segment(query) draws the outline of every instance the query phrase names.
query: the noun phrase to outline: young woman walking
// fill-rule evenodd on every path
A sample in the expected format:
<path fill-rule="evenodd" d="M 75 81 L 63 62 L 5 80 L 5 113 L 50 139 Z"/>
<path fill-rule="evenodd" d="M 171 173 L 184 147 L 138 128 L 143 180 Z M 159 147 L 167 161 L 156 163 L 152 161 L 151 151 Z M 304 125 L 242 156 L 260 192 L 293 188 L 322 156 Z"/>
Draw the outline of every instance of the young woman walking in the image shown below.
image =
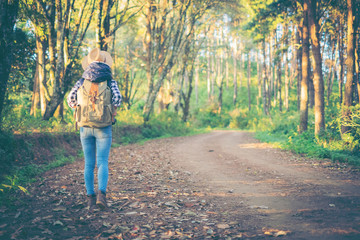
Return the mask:
<path fill-rule="evenodd" d="M 108 52 L 95 48 L 83 59 L 82 64 L 84 71 L 80 80 L 78 80 L 68 95 L 67 100 L 69 107 L 76 109 L 76 119 L 77 123 L 80 127 L 80 137 L 85 159 L 84 176 L 88 202 L 89 210 L 92 211 L 96 205 L 103 209 L 107 207 L 106 194 L 108 179 L 108 161 L 112 139 L 112 123 L 114 123 L 114 118 L 116 114 L 116 109 L 120 106 L 122 98 L 117 84 L 112 76 L 111 67 L 113 63 L 111 56 Z M 94 171 L 96 162 L 97 164 L 98 189 L 95 193 L 94 184 Z"/>

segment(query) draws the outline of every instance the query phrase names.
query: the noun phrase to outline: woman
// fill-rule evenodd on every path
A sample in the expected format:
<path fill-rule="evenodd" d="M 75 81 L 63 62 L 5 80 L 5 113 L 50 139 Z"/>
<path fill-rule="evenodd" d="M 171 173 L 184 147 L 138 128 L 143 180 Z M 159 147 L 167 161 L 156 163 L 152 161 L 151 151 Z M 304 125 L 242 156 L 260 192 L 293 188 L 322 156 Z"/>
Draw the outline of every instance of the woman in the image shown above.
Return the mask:
<path fill-rule="evenodd" d="M 108 161 L 112 138 L 112 126 L 110 121 L 108 126 L 95 127 L 92 125 L 83 124 L 80 128 L 80 137 L 84 154 L 85 162 L 84 176 L 88 202 L 89 210 L 93 210 L 96 205 L 103 209 L 107 207 L 106 196 L 106 192 L 108 180 Z M 112 79 L 111 67 L 113 63 L 111 56 L 108 52 L 95 48 L 89 52 L 88 56 L 85 57 L 82 62 L 82 66 L 85 71 L 84 72 L 81 79 L 77 81 L 75 85 L 72 89 L 67 98 L 68 105 L 72 108 L 77 108 L 81 106 L 78 100 L 78 94 L 82 91 L 81 87 L 86 84 L 84 82 L 89 81 L 95 85 L 106 81 L 111 91 L 111 100 L 110 100 L 113 107 L 111 112 L 113 120 L 116 114 L 116 109 L 120 106 L 122 98 L 116 81 Z M 98 190 L 96 195 L 94 187 L 94 175 L 95 163 L 97 163 L 98 173 Z"/>

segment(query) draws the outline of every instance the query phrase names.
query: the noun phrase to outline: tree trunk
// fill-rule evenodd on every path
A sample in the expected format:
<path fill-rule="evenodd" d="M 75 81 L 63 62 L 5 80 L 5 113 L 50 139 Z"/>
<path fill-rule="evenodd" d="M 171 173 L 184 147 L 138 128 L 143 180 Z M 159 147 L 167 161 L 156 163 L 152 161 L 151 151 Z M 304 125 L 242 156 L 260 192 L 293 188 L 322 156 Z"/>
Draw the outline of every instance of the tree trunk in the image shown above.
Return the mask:
<path fill-rule="evenodd" d="M 196 105 L 198 105 L 199 101 L 199 90 L 198 92 L 199 86 L 199 66 L 200 64 L 199 59 L 197 56 L 195 63 L 195 91 Z"/>
<path fill-rule="evenodd" d="M 303 5 L 303 16 L 301 30 L 302 28 L 302 71 L 301 86 L 300 113 L 300 117 L 299 132 L 302 133 L 306 131 L 308 127 L 308 94 L 309 72 L 310 67 L 309 62 L 309 40 L 308 17 L 308 10 L 309 6 L 306 0 Z"/>
<path fill-rule="evenodd" d="M 288 55 L 287 57 L 288 53 L 289 52 L 285 52 L 285 73 L 284 71 L 285 79 L 285 105 L 286 111 L 289 111 L 289 94 L 291 84 L 290 86 L 289 82 L 289 70 Z"/>
<path fill-rule="evenodd" d="M 223 54 L 222 43 L 221 39 L 218 38 L 217 44 L 217 48 L 221 48 L 219 50 L 219 54 L 217 54 L 217 67 L 218 71 L 217 76 L 217 83 L 219 87 L 219 95 L 218 100 L 219 104 L 219 108 L 218 112 L 221 114 L 222 113 L 223 97 L 223 89 L 224 81 L 222 65 L 223 67 Z M 221 27 L 220 30 L 221 31 L 222 31 Z"/>
<path fill-rule="evenodd" d="M 338 38 L 339 62 L 339 67 L 338 71 L 339 81 L 338 83 L 339 87 L 339 99 L 340 105 L 342 105 L 343 99 L 343 92 L 344 74 L 344 66 L 343 43 L 344 39 L 343 41 L 344 36 L 343 29 L 342 17 L 340 17 L 339 20 L 339 24 L 338 33 L 339 31 Z"/>
<path fill-rule="evenodd" d="M 211 56 L 211 73 L 212 71 L 211 78 L 211 96 L 214 96 L 215 92 L 214 93 L 215 89 L 216 75 L 215 57 L 215 53 L 213 50 L 213 54 Z M 214 40 L 212 35 L 211 37 L 211 44 L 214 49 Z"/>
<path fill-rule="evenodd" d="M 51 100 L 47 102 L 45 112 L 43 116 L 43 120 L 49 120 L 54 114 L 60 103 L 62 102 L 63 98 L 60 93 L 61 83 L 61 75 L 63 75 L 64 63 L 64 59 L 63 36 L 64 32 L 62 30 L 63 23 L 64 19 L 56 19 L 56 17 L 61 18 L 62 13 L 56 11 L 60 6 L 61 3 L 57 3 L 56 4 L 54 0 L 51 5 L 51 11 L 49 25 L 50 25 L 49 46 L 50 73 L 50 81 L 52 85 L 52 90 Z"/>
<path fill-rule="evenodd" d="M 341 127 L 341 133 L 344 134 L 351 130 L 350 126 L 346 126 L 346 123 L 350 120 L 351 112 L 349 108 L 353 103 L 354 80 L 355 66 L 355 54 L 356 34 L 355 23 L 354 19 L 355 13 L 355 0 L 347 0 L 347 7 L 348 13 L 347 24 L 348 28 L 347 35 L 347 59 L 346 61 L 347 69 L 344 98 L 342 113 L 342 117 L 345 123 Z"/>
<path fill-rule="evenodd" d="M 317 8 L 317 0 L 306 0 L 309 4 L 310 8 L 308 9 L 309 15 L 309 22 L 310 34 L 312 42 L 312 51 L 315 63 L 315 66 L 313 74 L 313 78 L 315 97 L 315 110 L 314 108 L 315 116 L 315 133 L 317 136 L 320 132 L 325 130 L 325 123 L 324 100 L 324 86 L 322 70 L 322 64 L 321 49 L 319 35 L 320 28 L 317 14 L 316 10 Z"/>
<path fill-rule="evenodd" d="M 237 57 L 239 70 L 238 73 L 239 80 L 238 81 L 239 85 L 238 83 L 238 91 L 240 91 L 241 93 L 242 85 L 242 74 L 243 70 L 244 70 L 242 66 L 243 66 L 242 55 L 243 47 L 242 42 L 239 38 L 239 45 L 237 51 Z"/>
<path fill-rule="evenodd" d="M 256 55 L 257 71 L 257 75 L 258 83 L 257 85 L 258 89 L 257 102 L 257 106 L 260 106 L 261 92 L 261 70 L 260 57 L 260 53 L 261 47 L 259 43 L 258 48 Z"/>
<path fill-rule="evenodd" d="M 226 86 L 227 91 L 229 87 L 229 50 L 226 46 L 225 51 L 225 55 L 224 53 L 225 57 L 224 55 L 225 59 L 225 70 Z M 225 41 L 228 46 L 228 43 L 227 38 Z"/>
<path fill-rule="evenodd" d="M 276 96 L 277 90 L 275 87 L 275 76 L 276 78 L 275 63 L 273 66 L 274 56 L 274 50 L 275 48 L 273 47 L 274 43 L 273 42 L 275 37 L 277 36 L 276 31 L 276 30 L 270 32 L 269 41 L 269 69 L 268 67 L 269 75 L 268 74 L 269 78 L 270 81 L 268 93 L 268 100 L 269 110 L 271 107 L 271 101 L 273 97 L 276 101 Z"/>
<path fill-rule="evenodd" d="M 297 45 L 301 46 L 296 50 L 296 67 L 297 85 L 297 93 L 298 99 L 297 97 L 298 107 L 298 111 L 300 111 L 301 93 L 302 72 L 302 47 L 300 44 L 300 38 L 301 40 L 300 31 L 300 25 L 297 25 L 296 40 L 296 45 Z"/>
<path fill-rule="evenodd" d="M 41 36 L 41 30 L 39 31 L 35 31 L 39 34 L 36 35 L 37 57 L 38 77 L 38 84 L 39 98 L 40 104 L 41 116 L 44 116 L 45 113 L 48 100 L 47 82 L 46 73 L 46 54 L 47 46 L 46 39 L 44 39 L 44 36 Z"/>
<path fill-rule="evenodd" d="M 282 69 L 277 66 L 279 66 L 278 62 L 276 62 L 273 67 L 274 75 L 274 91 L 271 91 L 270 95 L 273 95 L 273 100 L 274 98 L 273 105 L 275 108 L 277 104 L 277 95 L 279 94 L 277 94 L 279 90 L 278 87 L 277 82 L 278 82 L 277 78 L 278 80 L 278 73 L 279 73 L 278 69 Z M 270 83 L 270 89 L 271 87 L 271 81 Z M 281 76 L 281 71 L 280 73 L 280 78 Z M 270 99 L 269 100 L 270 102 Z"/>
<path fill-rule="evenodd" d="M 18 10 L 19 5 L 19 1 L 15 0 L 9 1 L 5 0 L 0 2 L 0 29 L 1 33 L 0 42 L 0 90 L 1 88 L 0 95 L 0 127 L 1 125 L 2 113 L 4 104 L 7 85 L 11 68 L 12 60 L 12 52 L 14 41 L 14 25 L 16 21 Z"/>
<path fill-rule="evenodd" d="M 269 111 L 268 113 L 267 95 L 267 90 L 266 86 L 267 82 L 267 77 L 266 70 L 267 72 L 266 63 L 266 48 L 265 39 L 264 39 L 262 44 L 263 44 L 262 48 L 263 54 L 263 62 L 262 77 L 262 81 L 263 81 L 262 85 L 262 89 L 263 107 L 263 111 L 265 115 L 268 115 Z"/>
<path fill-rule="evenodd" d="M 356 61 L 355 68 L 355 72 L 357 77 L 359 77 L 360 71 L 359 67 L 360 61 L 359 55 L 360 55 L 360 38 L 357 38 L 356 41 L 356 46 L 355 63 Z M 356 103 L 359 104 L 360 102 L 360 82 L 358 79 L 357 81 L 355 80 L 356 81 L 357 91 L 357 99 Z"/>
<path fill-rule="evenodd" d="M 46 34 L 46 29 L 49 24 L 45 20 L 41 18 L 33 18 L 32 21 L 35 29 L 36 49 L 37 60 L 36 71 L 37 73 L 35 77 L 33 95 L 34 101 L 32 104 L 32 111 L 35 117 L 37 110 L 39 105 L 41 116 L 44 116 L 46 109 L 47 103 L 49 99 L 49 96 L 47 88 L 46 65 L 46 54 L 48 51 L 48 38 Z M 36 9 L 38 12 L 42 12 L 41 6 L 38 1 L 36 4 Z M 36 103 L 37 93 L 39 96 L 39 104 L 38 104 Z"/>
<path fill-rule="evenodd" d="M 234 41 L 233 56 L 233 84 L 234 88 L 233 97 L 233 105 L 236 106 L 237 98 L 237 91 L 238 93 L 237 84 L 237 39 L 238 38 L 234 37 Z"/>
<path fill-rule="evenodd" d="M 331 42 L 332 49 L 331 62 L 329 66 L 329 75 L 327 85 L 327 99 L 328 105 L 330 102 L 330 96 L 331 96 L 334 79 L 335 73 L 335 68 L 337 60 L 337 56 L 336 54 L 338 46 L 336 43 L 336 39 L 332 39 Z"/>
<path fill-rule="evenodd" d="M 153 2 L 154 1 L 150 0 L 149 2 L 148 0 L 148 5 L 146 8 L 146 31 L 144 41 L 145 48 L 146 54 L 145 65 L 146 71 L 146 75 L 148 82 L 148 93 L 146 101 L 146 103 L 150 103 L 151 99 L 151 94 L 154 90 L 154 78 L 153 68 L 154 70 L 152 58 L 153 52 L 152 43 L 153 35 L 153 31 L 151 23 L 153 16 L 152 6 Z M 149 120 L 149 117 L 151 113 L 152 109 L 149 109 L 145 104 L 143 112 L 145 113 L 145 119 L 144 117 L 145 122 Z"/>
<path fill-rule="evenodd" d="M 276 69 L 277 75 L 277 88 L 278 94 L 277 98 L 279 102 L 279 110 L 281 113 L 282 109 L 282 78 L 281 80 L 282 76 L 281 59 L 280 55 L 279 57 Z M 276 99 L 276 98 L 277 97 L 273 98 Z"/>
<path fill-rule="evenodd" d="M 314 76 L 313 74 L 314 74 L 313 70 L 312 72 L 310 67 L 309 74 L 309 84 L 308 82 L 309 90 L 309 108 L 313 109 L 315 104 L 315 95 L 314 84 L 313 80 Z M 314 63 L 313 58 L 310 57 L 311 61 L 309 60 L 311 65 L 312 62 L 314 67 L 315 65 L 315 61 Z"/>
<path fill-rule="evenodd" d="M 288 57 L 288 53 L 287 49 L 284 53 L 285 61 L 284 59 L 285 70 L 284 68 L 285 82 L 285 105 L 286 111 L 289 111 L 289 90 L 290 86 L 289 81 L 289 62 Z M 288 31 L 289 33 L 288 27 L 289 29 L 288 24 L 285 24 L 285 29 L 284 44 L 286 49 L 289 47 L 288 44 L 289 43 L 288 38 Z"/>
<path fill-rule="evenodd" d="M 218 113 L 220 114 L 222 113 L 223 99 L 223 77 L 221 76 L 219 88 L 219 94 L 218 98 L 219 106 Z"/>
<path fill-rule="evenodd" d="M 39 56 L 37 56 L 36 63 L 36 67 L 35 74 L 33 80 L 32 98 L 31 103 L 30 115 L 37 117 L 37 113 L 40 106 L 40 100 L 39 81 L 39 62 L 38 60 Z"/>
<path fill-rule="evenodd" d="M 289 70 L 289 81 L 290 87 L 292 86 L 298 76 L 297 73 L 297 53 L 298 55 L 297 46 L 297 38 L 298 32 L 296 28 L 296 25 L 293 23 L 291 26 L 291 31 L 290 33 L 291 37 L 290 48 L 292 53 L 291 55 L 292 57 L 291 62 L 291 66 Z"/>
<path fill-rule="evenodd" d="M 247 75 L 247 80 L 248 96 L 248 108 L 250 112 L 251 108 L 251 65 L 250 50 L 248 53 L 248 60 L 247 73 L 248 77 Z"/>
<path fill-rule="evenodd" d="M 276 50 L 277 54 L 275 60 L 276 58 L 276 63 L 274 67 L 274 73 L 276 76 L 276 81 L 274 84 L 274 106 L 276 106 L 276 102 L 278 99 L 279 103 L 279 110 L 281 113 L 282 109 L 282 103 L 283 105 L 282 98 L 282 63 L 282 57 L 281 44 L 280 39 L 279 41 L 276 33 L 275 36 L 275 40 Z"/>
<path fill-rule="evenodd" d="M 193 87 L 192 86 L 194 71 L 194 63 L 192 63 L 191 69 L 188 78 L 188 87 L 187 94 L 183 96 L 184 100 L 183 116 L 182 119 L 185 123 L 187 120 L 189 115 L 190 109 L 190 103 L 192 91 Z"/>
<path fill-rule="evenodd" d="M 207 86 L 208 100 L 210 100 L 211 96 L 211 54 L 209 37 L 211 37 L 206 34 L 205 34 L 207 46 Z M 206 33 L 210 32 L 210 25 L 207 32 L 206 30 Z"/>

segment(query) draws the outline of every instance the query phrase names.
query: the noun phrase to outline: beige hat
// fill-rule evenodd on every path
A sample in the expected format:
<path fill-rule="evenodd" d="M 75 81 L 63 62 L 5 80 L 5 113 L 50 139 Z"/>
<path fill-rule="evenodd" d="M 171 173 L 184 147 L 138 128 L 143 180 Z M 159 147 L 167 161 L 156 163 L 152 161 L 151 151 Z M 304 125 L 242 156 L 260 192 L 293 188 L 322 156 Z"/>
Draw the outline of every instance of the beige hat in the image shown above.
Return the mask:
<path fill-rule="evenodd" d="M 113 63 L 113 60 L 110 54 L 111 53 L 105 52 L 107 51 L 102 51 L 98 48 L 94 48 L 96 49 L 92 49 L 89 53 L 82 61 L 82 66 L 84 70 L 88 67 L 89 64 L 95 61 L 103 62 L 111 67 Z"/>

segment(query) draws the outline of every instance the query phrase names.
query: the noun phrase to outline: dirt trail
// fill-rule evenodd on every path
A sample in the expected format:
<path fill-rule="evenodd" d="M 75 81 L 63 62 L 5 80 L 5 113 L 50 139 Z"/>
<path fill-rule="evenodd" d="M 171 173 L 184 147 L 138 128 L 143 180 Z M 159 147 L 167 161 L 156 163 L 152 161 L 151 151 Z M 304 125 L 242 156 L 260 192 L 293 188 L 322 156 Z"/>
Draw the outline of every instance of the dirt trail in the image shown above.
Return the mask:
<path fill-rule="evenodd" d="M 236 131 L 216 131 L 211 133 L 188 137 L 181 137 L 149 141 L 142 145 L 135 144 L 113 148 L 109 162 L 109 181 L 107 197 L 110 207 L 105 211 L 87 212 L 83 173 L 83 160 L 81 159 L 71 164 L 51 170 L 39 177 L 38 181 L 28 186 L 29 196 L 19 193 L 14 198 L 16 206 L 0 205 L 0 239 L 73 239 L 157 239 L 271 239 L 275 238 L 288 239 L 360 239 L 360 176 L 358 171 L 326 161 L 309 160 L 282 150 L 272 148 L 254 139 L 251 133 Z"/>
<path fill-rule="evenodd" d="M 326 162 L 320 166 L 318 162 L 313 162 L 309 160 L 302 160 L 298 157 L 283 151 L 270 148 L 267 144 L 261 143 L 251 137 L 250 133 L 235 131 L 217 131 L 209 134 L 195 136 L 187 139 L 175 147 L 174 154 L 178 159 L 176 163 L 178 167 L 193 173 L 196 183 L 201 187 L 206 188 L 210 195 L 224 196 L 222 202 L 236 208 L 244 208 L 243 202 L 252 214 L 254 223 L 258 226 L 291 232 L 290 239 L 325 239 L 360 238 L 360 180 L 353 174 L 341 174 L 338 170 L 334 171 L 326 167 Z"/>

